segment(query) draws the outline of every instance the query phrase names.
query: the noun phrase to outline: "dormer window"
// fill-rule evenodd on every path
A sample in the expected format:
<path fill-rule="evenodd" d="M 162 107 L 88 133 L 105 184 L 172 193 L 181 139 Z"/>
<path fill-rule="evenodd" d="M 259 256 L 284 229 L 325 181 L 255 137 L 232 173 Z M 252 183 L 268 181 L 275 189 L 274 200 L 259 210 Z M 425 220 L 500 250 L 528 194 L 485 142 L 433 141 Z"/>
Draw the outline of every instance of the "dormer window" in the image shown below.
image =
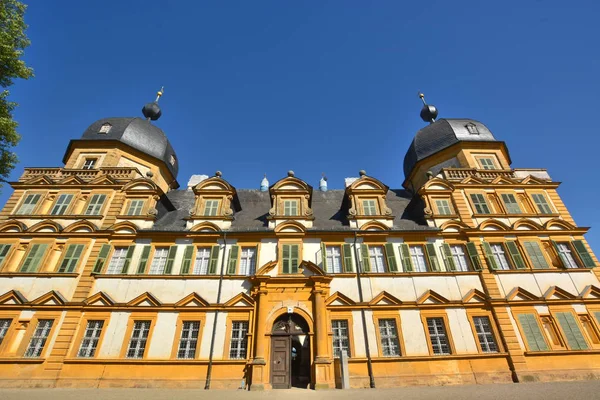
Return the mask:
<path fill-rule="evenodd" d="M 90 170 L 95 168 L 97 161 L 97 159 L 95 158 L 86 158 L 82 167 L 82 169 Z"/>
<path fill-rule="evenodd" d="M 109 133 L 112 127 L 112 125 L 108 123 L 105 123 L 100 127 L 99 134 L 105 134 Z"/>
<path fill-rule="evenodd" d="M 294 199 L 292 200 L 284 200 L 284 216 L 297 216 L 299 215 L 298 208 L 298 200 Z"/>
<path fill-rule="evenodd" d="M 172 166 L 176 166 L 175 165 L 177 161 L 175 156 L 174 155 L 170 155 L 170 157 L 169 161 Z"/>
<path fill-rule="evenodd" d="M 476 125 L 472 123 L 469 123 L 465 125 L 465 126 L 470 134 L 475 134 L 475 135 L 479 134 L 478 130 Z"/>
<path fill-rule="evenodd" d="M 220 201 L 218 200 L 206 200 L 205 205 L 203 216 L 217 216 Z"/>
<path fill-rule="evenodd" d="M 372 215 L 377 215 L 379 214 L 377 208 L 377 200 L 373 199 L 367 199 L 362 201 L 363 213 L 363 215 L 371 216 Z"/>

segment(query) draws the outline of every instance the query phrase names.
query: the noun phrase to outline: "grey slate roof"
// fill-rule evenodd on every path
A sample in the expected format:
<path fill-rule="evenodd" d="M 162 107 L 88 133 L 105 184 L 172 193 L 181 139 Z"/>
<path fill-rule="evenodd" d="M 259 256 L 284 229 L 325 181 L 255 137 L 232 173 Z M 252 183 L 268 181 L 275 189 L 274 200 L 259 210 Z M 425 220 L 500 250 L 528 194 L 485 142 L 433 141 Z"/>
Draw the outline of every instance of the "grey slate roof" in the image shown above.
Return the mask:
<path fill-rule="evenodd" d="M 312 208 L 315 219 L 312 227 L 309 231 L 331 230 L 336 231 L 350 231 L 351 229 L 346 218 L 348 211 L 344 190 L 331 190 L 326 192 L 314 191 L 312 198 Z M 242 209 L 234 214 L 231 231 L 269 231 L 267 217 L 271 205 L 269 192 L 249 189 L 238 189 L 237 193 Z M 395 217 L 393 224 L 393 230 L 437 230 L 426 225 L 423 212 L 424 206 L 418 198 L 413 198 L 406 190 L 389 190 L 386 199 L 387 205 L 392 209 L 392 213 Z M 189 211 L 194 205 L 194 193 L 189 190 L 172 190 L 166 196 L 172 204 L 175 210 L 169 211 L 165 208 L 159 208 L 157 219 L 152 230 L 157 231 L 184 231 L 186 223 L 185 218 L 189 217 Z"/>

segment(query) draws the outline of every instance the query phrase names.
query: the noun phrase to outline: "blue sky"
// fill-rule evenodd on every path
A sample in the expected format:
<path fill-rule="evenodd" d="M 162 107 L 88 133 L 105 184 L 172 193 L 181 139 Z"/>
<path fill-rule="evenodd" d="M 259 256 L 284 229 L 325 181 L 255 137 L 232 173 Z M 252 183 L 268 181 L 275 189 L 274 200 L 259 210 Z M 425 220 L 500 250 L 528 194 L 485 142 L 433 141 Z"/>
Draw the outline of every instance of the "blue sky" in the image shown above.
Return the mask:
<path fill-rule="evenodd" d="M 13 85 L 11 98 L 21 104 L 16 113 L 23 139 L 16 149 L 21 161 L 11 176 L 16 180 L 25 166 L 60 166 L 68 140 L 79 137 L 95 119 L 112 116 L 139 116 L 144 103 L 153 100 L 157 89 L 164 84 L 163 116 L 157 123 L 171 139 L 180 161 L 179 182 L 184 186 L 191 174 L 221 172 L 237 188 L 257 188 L 265 172 L 272 183 L 293 169 L 296 175 L 316 187 L 322 172 L 327 174 L 331 188 L 343 188 L 343 177 L 356 176 L 361 168 L 395 189 L 403 182 L 402 160 L 415 132 L 425 125 L 418 116 L 421 105 L 416 91 L 424 91 L 427 100 L 438 107 L 441 117 L 466 117 L 483 121 L 509 148 L 515 168 L 547 168 L 555 181 L 563 182 L 558 191 L 580 226 L 600 226 L 597 201 L 598 132 L 594 122 L 600 105 L 600 52 L 596 50 L 600 29 L 597 19 L 600 3 L 591 1 L 432 1 L 426 2 L 376 1 L 87 1 L 31 0 L 26 18 L 32 43 L 24 59 L 35 69 L 36 78 Z M 587 236 L 595 250 L 600 253 L 600 229 L 594 228 Z M 4 187 L 0 199 L 4 203 L 11 190 Z"/>

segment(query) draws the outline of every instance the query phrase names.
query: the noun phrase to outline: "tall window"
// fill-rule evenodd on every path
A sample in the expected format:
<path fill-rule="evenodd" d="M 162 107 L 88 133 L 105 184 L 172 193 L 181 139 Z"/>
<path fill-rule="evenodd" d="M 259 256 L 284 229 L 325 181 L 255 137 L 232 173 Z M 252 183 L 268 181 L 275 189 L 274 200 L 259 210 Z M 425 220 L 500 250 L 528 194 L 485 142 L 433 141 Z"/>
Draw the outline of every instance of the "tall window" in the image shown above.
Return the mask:
<path fill-rule="evenodd" d="M 576 261 L 571 251 L 571 249 L 568 243 L 556 243 L 556 247 L 559 253 L 559 255 L 563 263 L 566 268 L 580 268 Z"/>
<path fill-rule="evenodd" d="M 240 274 L 249 276 L 254 275 L 256 266 L 256 247 L 243 247 L 240 258 Z"/>
<path fill-rule="evenodd" d="M 91 320 L 87 322 L 86 328 L 77 356 L 82 357 L 89 358 L 94 357 L 98 344 L 103 327 L 105 321 L 99 320 Z"/>
<path fill-rule="evenodd" d="M 382 351 L 383 356 L 400 356 L 400 349 L 397 330 L 396 321 L 393 319 L 379 319 L 379 328 Z"/>
<path fill-rule="evenodd" d="M 11 324 L 12 319 L 0 319 L 0 344 L 1 344 L 6 335 Z"/>
<path fill-rule="evenodd" d="M 143 358 L 148 337 L 151 323 L 151 321 L 135 321 L 126 355 L 126 358 Z"/>
<path fill-rule="evenodd" d="M 210 247 L 199 247 L 196 253 L 196 257 L 193 270 L 193 274 L 198 275 L 206 275 L 208 272 L 208 267 L 210 259 Z"/>
<path fill-rule="evenodd" d="M 298 200 L 284 200 L 283 204 L 284 206 L 284 216 L 297 216 L 299 215 L 298 208 Z"/>
<path fill-rule="evenodd" d="M 470 135 L 471 134 L 479 134 L 478 130 L 475 124 L 471 123 L 469 123 L 465 125 Z"/>
<path fill-rule="evenodd" d="M 145 201 L 143 200 L 138 199 L 136 200 L 131 200 L 127 211 L 127 215 L 134 216 L 138 216 L 142 214 L 142 212 L 144 205 Z"/>
<path fill-rule="evenodd" d="M 163 247 L 161 248 L 156 248 L 155 251 L 149 274 L 153 274 L 157 275 L 164 274 L 165 268 L 167 261 L 169 251 L 169 247 Z"/>
<path fill-rule="evenodd" d="M 26 351 L 25 352 L 24 357 L 31 358 L 36 358 L 40 357 L 51 330 L 53 324 L 53 320 L 39 320 L 37 324 Z"/>
<path fill-rule="evenodd" d="M 483 194 L 477 194 L 471 194 L 470 196 L 474 206 L 476 214 L 490 214 L 490 209 L 487 203 Z"/>
<path fill-rule="evenodd" d="M 496 262 L 496 264 L 499 269 L 506 270 L 510 269 L 510 265 L 506 256 L 503 245 L 498 243 L 499 244 L 490 244 L 490 248 L 491 250 L 492 256 Z"/>
<path fill-rule="evenodd" d="M 64 215 L 67 210 L 72 200 L 73 196 L 72 194 L 62 194 L 58 196 L 58 197 L 50 213 L 52 215 Z"/>
<path fill-rule="evenodd" d="M 20 272 L 29 272 L 33 273 L 38 272 L 41 263 L 47 250 L 48 246 L 47 244 L 34 244 L 29 246 L 29 250 L 21 267 Z"/>
<path fill-rule="evenodd" d="M 383 246 L 369 246 L 369 258 L 372 272 L 385 273 L 387 269 L 386 260 Z"/>
<path fill-rule="evenodd" d="M 549 205 L 544 195 L 542 194 L 532 194 L 532 197 L 540 214 L 551 214 L 552 210 Z"/>
<path fill-rule="evenodd" d="M 326 257 L 327 273 L 341 273 L 342 271 L 341 250 L 339 246 L 326 246 Z"/>
<path fill-rule="evenodd" d="M 449 201 L 446 199 L 436 199 L 435 202 L 437 209 L 439 215 L 451 215 L 452 213 L 452 209 L 451 209 Z"/>
<path fill-rule="evenodd" d="M 490 157 L 482 157 L 478 159 L 480 166 L 485 170 L 491 170 L 496 169 L 495 162 L 494 164 L 494 159 Z"/>
<path fill-rule="evenodd" d="M 112 125 L 108 123 L 106 123 L 102 125 L 98 133 L 102 134 L 106 134 L 109 133 L 112 127 Z"/>
<path fill-rule="evenodd" d="M 533 268 L 540 269 L 545 269 L 549 268 L 548 264 L 546 260 L 538 243 L 534 241 L 526 241 L 522 243 L 532 263 Z"/>
<path fill-rule="evenodd" d="M 91 198 L 84 214 L 87 215 L 99 215 L 107 195 L 103 194 L 96 194 L 91 197 Z"/>
<path fill-rule="evenodd" d="M 333 349 L 335 358 L 339 358 L 342 352 L 345 351 L 349 358 L 351 356 L 350 351 L 349 343 L 348 320 L 332 320 L 333 342 Z"/>
<path fill-rule="evenodd" d="M 377 209 L 376 200 L 372 199 L 367 199 L 369 200 L 363 200 L 362 203 L 364 214 L 368 216 L 372 215 L 376 215 L 378 214 Z"/>
<path fill-rule="evenodd" d="M 39 194 L 30 194 L 25 197 L 25 198 L 19 209 L 17 210 L 16 214 L 21 215 L 28 215 L 32 214 L 37 204 L 41 197 L 41 195 Z"/>
<path fill-rule="evenodd" d="M 96 164 L 97 160 L 96 158 L 86 158 L 82 167 L 82 169 L 88 170 L 93 169 L 94 169 Z"/>
<path fill-rule="evenodd" d="M 478 317 L 473 317 L 473 321 L 476 331 L 479 343 L 482 351 L 486 353 L 494 353 L 498 352 L 498 347 L 495 340 L 491 326 L 489 317 L 485 316 Z"/>
<path fill-rule="evenodd" d="M 247 351 L 247 339 L 248 321 L 233 321 L 232 326 L 230 348 L 229 359 L 245 359 Z"/>
<path fill-rule="evenodd" d="M 219 205 L 219 200 L 206 200 L 205 204 L 204 215 L 205 216 L 216 216 L 218 211 Z"/>
<path fill-rule="evenodd" d="M 119 247 L 115 248 L 108 267 L 105 274 L 118 274 L 122 273 L 125 262 L 127 257 L 128 247 Z"/>
<path fill-rule="evenodd" d="M 74 272 L 77 265 L 80 259 L 82 253 L 85 246 L 82 244 L 70 244 L 67 248 L 63 259 L 58 270 L 59 273 L 70 273 Z"/>
<path fill-rule="evenodd" d="M 180 359 L 193 359 L 195 358 L 198 339 L 200 325 L 200 321 L 184 321 L 182 328 L 180 341 L 178 349 L 177 358 Z"/>
<path fill-rule="evenodd" d="M 512 194 L 502 194 L 501 196 L 505 206 L 508 214 L 520 214 L 521 210 L 514 195 Z"/>
<path fill-rule="evenodd" d="M 427 322 L 428 330 L 430 341 L 432 348 L 434 354 L 439 355 L 446 355 L 450 354 L 450 348 L 448 338 L 447 336 L 443 318 L 439 317 L 434 318 L 427 318 Z"/>
<path fill-rule="evenodd" d="M 416 246 L 409 246 L 413 268 L 418 272 L 427 272 L 427 263 L 425 257 L 424 251 L 422 246 L 418 245 Z"/>
<path fill-rule="evenodd" d="M 295 244 L 282 244 L 282 272 L 285 274 L 293 274 L 298 273 L 299 259 L 299 245 Z"/>
<path fill-rule="evenodd" d="M 451 245 L 450 248 L 454 262 L 456 270 L 459 271 L 468 271 L 469 269 L 468 262 L 467 258 L 465 254 L 464 247 L 461 245 Z"/>

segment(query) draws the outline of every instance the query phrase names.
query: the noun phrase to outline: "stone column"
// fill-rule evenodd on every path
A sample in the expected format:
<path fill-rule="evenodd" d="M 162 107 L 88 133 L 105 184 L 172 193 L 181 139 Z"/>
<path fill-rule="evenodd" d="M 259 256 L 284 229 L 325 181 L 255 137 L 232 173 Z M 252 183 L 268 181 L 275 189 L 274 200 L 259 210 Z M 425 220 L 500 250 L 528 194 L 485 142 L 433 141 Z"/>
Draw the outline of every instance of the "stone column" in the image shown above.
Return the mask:
<path fill-rule="evenodd" d="M 257 299 L 258 303 L 255 322 L 254 327 L 255 325 L 255 349 L 254 358 L 252 362 L 252 375 L 250 389 L 252 391 L 259 391 L 265 389 L 266 367 L 265 353 L 266 351 L 266 319 L 268 311 L 268 303 L 266 297 L 267 291 L 264 282 L 260 282 L 260 286 L 257 292 Z"/>
<path fill-rule="evenodd" d="M 328 389 L 332 387 L 331 377 L 333 376 L 331 372 L 332 361 L 329 354 L 328 337 L 328 326 L 325 302 L 325 291 L 320 282 L 316 282 L 313 291 L 313 296 L 315 315 L 316 358 L 314 362 L 315 366 L 315 389 Z"/>

